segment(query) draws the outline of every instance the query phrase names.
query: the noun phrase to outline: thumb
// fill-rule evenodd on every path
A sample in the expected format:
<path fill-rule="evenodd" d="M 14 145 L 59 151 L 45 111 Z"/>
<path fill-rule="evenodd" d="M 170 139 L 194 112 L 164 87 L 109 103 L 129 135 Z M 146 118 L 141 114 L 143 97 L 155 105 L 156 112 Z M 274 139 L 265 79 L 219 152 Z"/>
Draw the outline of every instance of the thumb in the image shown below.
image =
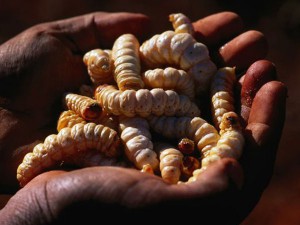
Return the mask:
<path fill-rule="evenodd" d="M 70 46 L 76 46 L 74 50 L 84 53 L 92 49 L 97 48 L 111 48 L 116 38 L 125 33 L 131 33 L 135 35 L 139 40 L 143 40 L 149 32 L 149 27 L 150 21 L 148 17 L 142 14 L 136 13 L 119 12 L 115 13 L 99 12 L 95 12 L 87 14 L 58 21 L 52 22 L 49 25 L 53 28 L 54 32 L 59 32 L 63 37 L 67 37 L 68 43 L 71 42 Z"/>

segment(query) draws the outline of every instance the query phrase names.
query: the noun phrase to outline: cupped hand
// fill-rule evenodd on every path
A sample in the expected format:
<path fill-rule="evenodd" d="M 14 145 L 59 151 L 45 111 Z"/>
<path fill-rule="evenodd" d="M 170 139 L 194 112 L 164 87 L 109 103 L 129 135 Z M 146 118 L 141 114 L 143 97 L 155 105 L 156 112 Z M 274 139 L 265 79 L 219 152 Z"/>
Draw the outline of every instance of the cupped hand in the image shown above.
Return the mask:
<path fill-rule="evenodd" d="M 243 155 L 239 162 L 233 159 L 223 159 L 211 165 L 195 182 L 168 186 L 160 177 L 144 173 L 137 170 L 114 167 L 93 167 L 70 171 L 52 171 L 40 174 L 14 195 L 0 214 L 0 221 L 10 221 L 14 224 L 60 224 L 64 220 L 75 221 L 81 218 L 97 220 L 123 218 L 132 223 L 138 223 L 142 221 L 159 222 L 159 215 L 170 221 L 198 219 L 209 224 L 238 224 L 246 217 L 256 204 L 271 178 L 275 157 L 285 118 L 285 110 L 286 88 L 284 84 L 276 80 L 276 67 L 269 61 L 264 59 L 268 51 L 265 37 L 259 31 L 244 31 L 243 25 L 239 16 L 230 12 L 222 12 L 202 19 L 194 23 L 197 38 L 210 48 L 212 57 L 219 67 L 224 65 L 235 66 L 240 77 L 240 112 L 244 122 L 246 143 Z M 1 131 L 1 147 L 4 158 L 10 160 L 17 145 L 29 143 L 51 131 L 51 116 L 59 101 L 59 97 L 64 91 L 76 88 L 88 78 L 81 62 L 83 52 L 97 45 L 109 45 L 119 33 L 113 32 L 117 27 L 121 28 L 120 33 L 131 30 L 139 35 L 145 32 L 145 24 L 148 20 L 143 15 L 115 14 L 94 14 L 68 20 L 40 25 L 30 29 L 3 45 L 0 50 L 4 58 L 8 55 L 0 74 L 4 83 L 17 85 L 14 92 L 1 87 L 3 99 L 1 114 L 1 126 L 8 129 Z M 14 185 L 15 171 L 13 170 L 10 177 L 0 183 L 7 186 Z M 17 165 L 7 161 L 2 170 L 16 169 Z M 108 212 L 114 213 L 115 217 L 109 217 Z M 21 140 L 11 142 L 16 137 Z M 19 162 L 17 156 L 14 162 Z M 18 214 L 14 214 L 17 207 Z"/>

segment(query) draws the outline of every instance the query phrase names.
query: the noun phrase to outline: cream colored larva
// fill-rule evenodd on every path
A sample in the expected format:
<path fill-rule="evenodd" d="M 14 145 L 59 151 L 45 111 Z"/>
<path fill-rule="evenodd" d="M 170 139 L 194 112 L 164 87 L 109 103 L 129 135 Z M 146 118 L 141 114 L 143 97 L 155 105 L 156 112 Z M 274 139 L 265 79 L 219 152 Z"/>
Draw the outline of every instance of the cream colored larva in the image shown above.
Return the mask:
<path fill-rule="evenodd" d="M 146 86 L 146 87 L 155 88 L 161 88 L 165 90 L 171 89 L 176 91 L 179 94 L 185 95 L 189 97 L 190 99 L 194 99 L 195 95 L 195 90 L 193 77 L 189 75 L 183 70 L 176 69 L 171 67 L 166 67 L 168 68 L 160 69 L 162 68 L 157 68 L 152 70 L 148 70 L 143 73 L 142 74 L 142 78 Z"/>
<path fill-rule="evenodd" d="M 144 171 L 155 171 L 158 167 L 158 158 L 156 153 L 153 149 L 152 137 L 148 123 L 146 119 L 139 117 L 135 117 L 131 118 L 127 117 L 122 117 L 121 115 L 120 120 L 120 132 L 121 132 L 120 136 L 123 143 L 125 147 L 125 153 L 130 162 L 131 162 L 139 169 Z M 147 167 L 147 169 L 144 168 Z"/>
<path fill-rule="evenodd" d="M 201 162 L 201 168 L 194 171 L 192 177 L 187 182 L 195 181 L 200 174 L 211 164 L 216 161 L 222 158 L 230 158 L 239 159 L 242 154 L 245 141 L 239 117 L 235 112 L 228 112 L 223 114 L 222 120 L 220 124 L 220 138 L 217 143 L 217 145 L 212 148 L 203 158 Z"/>
<path fill-rule="evenodd" d="M 166 63 L 170 65 L 175 65 L 183 70 L 187 70 L 199 62 L 209 58 L 208 48 L 203 44 L 195 40 L 191 34 L 185 33 L 176 33 L 173 31 L 166 31 L 162 33 L 154 35 L 149 39 L 144 42 L 140 47 L 140 51 L 143 61 L 147 63 L 147 65 L 153 68 L 163 68 L 162 65 Z M 152 61 L 156 63 L 151 63 L 151 59 L 155 59 Z M 165 55 L 160 53 L 165 51 Z"/>
<path fill-rule="evenodd" d="M 75 112 L 71 110 L 64 110 L 60 115 L 57 122 L 57 131 L 59 132 L 62 128 L 67 127 L 69 127 L 70 128 L 79 123 L 84 124 L 88 123 L 88 121 L 87 121 L 78 114 Z M 118 118 L 117 118 L 114 116 L 107 115 L 104 111 L 102 111 L 101 116 L 96 119 L 91 122 L 93 122 L 97 124 L 101 124 L 114 130 L 118 130 Z"/>
<path fill-rule="evenodd" d="M 205 157 L 209 151 L 216 145 L 220 137 L 217 131 L 213 126 L 203 119 L 199 117 L 189 118 L 191 117 L 169 117 L 163 116 L 159 117 L 152 116 L 148 117 L 148 118 L 151 129 L 158 133 L 167 138 L 174 139 L 188 138 L 194 141 L 200 153 Z"/>
<path fill-rule="evenodd" d="M 23 186 L 36 176 L 45 170 L 54 166 L 62 162 L 67 158 L 72 157 L 81 151 L 95 150 L 109 157 L 118 157 L 121 153 L 119 148 L 120 142 L 119 136 L 116 131 L 102 125 L 97 125 L 93 123 L 82 124 L 80 123 L 75 125 L 71 128 L 67 127 L 62 129 L 56 134 L 52 134 L 46 137 L 43 143 L 39 143 L 34 147 L 32 152 L 27 153 L 23 159 L 17 170 L 17 178 L 21 186 Z"/>
<path fill-rule="evenodd" d="M 171 22 L 174 29 L 176 33 L 188 33 L 192 35 L 194 35 L 194 28 L 190 20 L 185 14 L 181 13 L 173 13 L 169 15 L 169 21 Z"/>
<path fill-rule="evenodd" d="M 158 143 L 154 143 L 154 148 L 157 153 L 158 153 L 159 157 L 159 162 L 160 172 L 162 179 L 168 183 L 173 184 L 177 184 L 180 179 L 181 175 L 183 159 L 183 154 L 177 149 L 173 146 L 167 143 L 161 142 L 156 142 Z"/>
<path fill-rule="evenodd" d="M 218 130 L 222 120 L 222 116 L 227 112 L 234 111 L 235 107 L 234 106 L 234 87 L 236 83 L 235 67 L 223 67 L 219 69 L 218 70 L 214 76 L 211 86 L 211 104 L 212 118 L 215 126 Z"/>
<path fill-rule="evenodd" d="M 83 61 L 87 67 L 88 75 L 89 73 L 90 78 L 94 85 L 98 85 L 108 83 L 114 83 L 113 70 L 114 67 L 113 62 L 111 55 L 111 50 L 108 49 L 104 50 L 97 48 L 98 49 L 93 49 L 84 54 Z"/>
<path fill-rule="evenodd" d="M 217 69 L 214 63 L 211 61 L 208 49 L 203 43 L 197 42 L 191 34 L 187 33 L 176 33 L 173 31 L 166 31 L 160 34 L 157 34 L 144 42 L 140 47 L 140 52 L 141 58 L 148 69 L 162 68 L 169 66 L 184 70 L 193 77 L 195 84 L 195 88 L 196 94 L 201 94 L 208 91 L 212 77 Z"/>
<path fill-rule="evenodd" d="M 78 114 L 75 111 L 71 110 L 64 110 L 60 115 L 57 122 L 57 131 L 59 132 L 62 128 L 67 127 L 71 128 L 73 125 L 81 123 L 81 124 L 85 124 L 88 122 L 84 119 Z"/>
<path fill-rule="evenodd" d="M 141 78 L 141 68 L 139 54 L 139 50 L 140 44 L 136 37 L 132 34 L 124 34 L 118 37 L 115 41 L 112 48 L 112 56 L 114 63 L 114 78 L 117 84 L 117 85 L 120 90 L 127 90 L 131 89 L 136 90 L 143 88 L 144 84 Z"/>
<path fill-rule="evenodd" d="M 207 166 L 217 158 L 221 158 L 228 157 L 232 158 L 239 159 L 242 154 L 244 143 L 244 138 L 240 121 L 239 116 L 234 112 L 228 112 L 223 115 L 222 120 L 220 126 L 220 138 L 216 147 L 212 148 L 208 155 L 202 160 L 202 166 L 205 167 Z"/>
<path fill-rule="evenodd" d="M 190 100 L 187 96 L 183 95 L 178 95 L 175 91 L 171 90 L 164 90 L 160 88 L 154 88 L 150 90 L 146 89 L 141 89 L 137 91 L 133 90 L 128 90 L 122 91 L 118 90 L 115 86 L 111 85 L 107 85 L 103 86 L 98 86 L 95 92 L 95 98 L 99 103 L 104 111 L 110 114 L 117 115 L 124 115 L 130 117 L 139 116 L 146 117 L 152 114 L 157 116 L 164 115 L 170 116 L 174 115 L 179 116 L 188 116 L 192 117 L 200 115 L 200 110 L 196 104 Z"/>
<path fill-rule="evenodd" d="M 66 109 L 71 110 L 75 112 L 83 118 L 88 121 L 92 121 L 100 117 L 102 112 L 102 109 L 98 102 L 94 99 L 90 97 L 81 95 L 79 94 L 71 93 L 67 93 L 64 95 L 63 102 L 64 104 Z"/>

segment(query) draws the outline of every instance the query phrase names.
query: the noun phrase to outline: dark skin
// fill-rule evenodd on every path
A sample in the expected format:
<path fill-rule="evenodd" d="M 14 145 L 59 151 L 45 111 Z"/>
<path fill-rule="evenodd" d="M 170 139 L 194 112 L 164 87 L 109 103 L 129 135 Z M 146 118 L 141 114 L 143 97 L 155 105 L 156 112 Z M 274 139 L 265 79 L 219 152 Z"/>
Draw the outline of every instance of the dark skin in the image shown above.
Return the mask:
<path fill-rule="evenodd" d="M 1 181 L 0 185 L 2 193 L 14 194 L 0 213 L 0 224 L 62 224 L 82 220 L 89 224 L 99 224 L 107 218 L 110 222 L 119 219 L 133 223 L 181 220 L 189 221 L 197 218 L 207 224 L 240 224 L 257 203 L 270 180 L 285 118 L 285 105 L 287 90 L 284 84 L 276 80 L 276 67 L 269 61 L 264 59 L 267 53 L 267 43 L 263 34 L 257 31 L 244 31 L 243 24 L 239 16 L 230 12 L 223 12 L 202 19 L 193 23 L 196 31 L 196 37 L 210 48 L 213 59 L 219 66 L 236 66 L 237 72 L 241 76 L 239 93 L 236 100 L 245 128 L 246 143 L 243 156 L 239 161 L 226 158 L 214 163 L 193 183 L 177 185 L 168 185 L 159 176 L 143 173 L 137 170 L 117 167 L 92 167 L 69 171 L 58 170 L 42 173 L 20 189 L 16 179 L 16 169 L 26 152 L 19 148 L 36 140 L 42 140 L 48 135 L 55 132 L 57 116 L 61 110 L 60 98 L 65 91 L 75 90 L 83 83 L 88 82 L 88 75 L 82 61 L 83 53 L 94 48 L 109 48 L 118 35 L 127 32 L 135 33 L 140 40 L 152 36 L 147 28 L 149 24 L 149 18 L 140 14 L 118 13 L 96 13 L 39 25 L 29 29 L 0 46 L 0 90 L 1 98 L 0 147 L 1 161 L 0 165 Z M 109 216 L 109 212 L 117 216 Z"/>

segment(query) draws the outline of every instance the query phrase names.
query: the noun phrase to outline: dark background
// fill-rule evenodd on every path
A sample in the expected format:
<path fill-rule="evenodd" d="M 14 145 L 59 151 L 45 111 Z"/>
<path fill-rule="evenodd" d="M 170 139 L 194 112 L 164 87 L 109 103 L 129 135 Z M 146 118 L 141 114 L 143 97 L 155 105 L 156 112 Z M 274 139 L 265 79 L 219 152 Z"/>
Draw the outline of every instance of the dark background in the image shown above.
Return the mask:
<path fill-rule="evenodd" d="M 170 25 L 168 19 L 169 13 L 181 12 L 185 14 L 193 21 L 213 13 L 228 10 L 236 12 L 243 18 L 248 29 L 255 29 L 264 33 L 269 43 L 270 49 L 268 59 L 275 63 L 281 81 L 285 82 L 289 90 L 287 106 L 286 122 L 277 157 L 274 174 L 270 184 L 264 193 L 260 201 L 254 210 L 241 225 L 300 225 L 300 151 L 299 147 L 300 141 L 299 135 L 300 119 L 297 115 L 300 111 L 300 92 L 299 88 L 300 82 L 300 1 L 294 0 L 281 1 L 277 0 L 270 1 L 212 0 L 116 0 L 99 1 L 95 0 L 0 0 L 0 44 L 27 28 L 38 23 L 60 19 L 95 11 L 107 11 L 111 12 L 118 11 L 138 12 L 146 14 L 151 17 L 157 29 L 162 31 Z M 10 196 L 0 196 L 1 208 Z"/>

